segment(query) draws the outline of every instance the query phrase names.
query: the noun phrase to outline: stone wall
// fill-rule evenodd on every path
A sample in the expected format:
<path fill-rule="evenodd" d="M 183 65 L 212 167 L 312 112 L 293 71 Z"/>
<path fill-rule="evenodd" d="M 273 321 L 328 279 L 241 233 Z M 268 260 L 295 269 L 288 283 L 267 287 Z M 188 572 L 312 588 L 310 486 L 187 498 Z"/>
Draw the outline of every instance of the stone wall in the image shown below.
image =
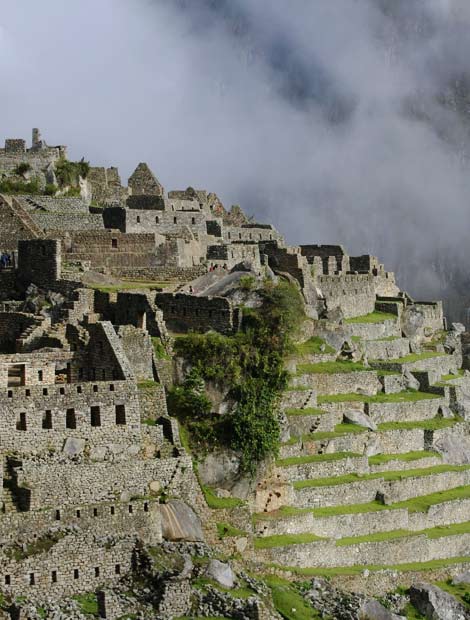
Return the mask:
<path fill-rule="evenodd" d="M 130 325 L 122 325 L 118 327 L 117 332 L 122 344 L 123 348 L 137 381 L 154 380 L 153 363 L 153 348 L 151 339 L 147 331 Z"/>
<path fill-rule="evenodd" d="M 293 386 L 306 386 L 315 390 L 320 395 L 357 393 L 359 389 L 362 393 L 366 393 L 370 395 L 376 394 L 381 387 L 377 377 L 376 371 L 360 371 L 356 372 L 331 374 L 323 373 L 317 373 L 298 375 L 294 376 L 291 381 Z"/>
<path fill-rule="evenodd" d="M 18 240 L 18 278 L 26 284 L 33 283 L 40 287 L 48 287 L 50 283 L 59 280 L 61 276 L 61 248 L 60 241 L 52 239 L 30 239 L 30 240 Z"/>
<path fill-rule="evenodd" d="M 374 276 L 369 274 L 354 274 L 352 275 L 321 275 L 318 279 L 318 283 L 326 303 L 327 309 L 341 308 L 345 318 L 349 318 L 366 315 L 374 311 L 376 296 L 374 284 Z"/>
<path fill-rule="evenodd" d="M 157 306 L 162 310 L 164 319 L 170 331 L 185 333 L 191 330 L 201 332 L 212 330 L 225 334 L 230 334 L 237 330 L 239 325 L 239 317 L 238 310 L 231 305 L 230 301 L 222 297 L 198 297 L 193 295 L 180 293 L 157 293 L 155 299 Z"/>
<path fill-rule="evenodd" d="M 16 209 L 14 199 L 10 197 L 0 196 L 0 249 L 11 253 L 17 250 L 19 240 L 30 239 L 36 238 L 40 235 L 40 231 L 35 228 L 34 224 L 28 217 L 26 213 L 23 214 L 20 209 Z"/>

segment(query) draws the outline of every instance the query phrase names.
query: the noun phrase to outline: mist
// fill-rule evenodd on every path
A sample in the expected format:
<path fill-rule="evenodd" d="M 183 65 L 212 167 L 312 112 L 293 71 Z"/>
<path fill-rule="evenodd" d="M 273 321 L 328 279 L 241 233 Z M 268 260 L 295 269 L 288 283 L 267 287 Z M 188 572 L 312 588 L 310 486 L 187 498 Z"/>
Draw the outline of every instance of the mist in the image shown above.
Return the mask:
<path fill-rule="evenodd" d="M 378 254 L 388 269 L 397 271 L 400 285 L 416 297 L 445 298 L 452 316 L 459 319 L 468 304 L 470 247 L 466 240 L 469 228 L 470 80 L 468 27 L 470 23 L 470 6 L 463 0 L 219 0 L 83 0 L 79 3 L 60 0 L 20 0 L 15 3 L 0 0 L 0 137 L 29 137 L 32 126 L 39 126 L 49 144 L 68 144 L 71 158 L 85 157 L 94 165 L 118 165 L 124 182 L 139 161 L 147 161 L 167 190 L 192 186 L 217 192 L 226 206 L 237 203 L 260 221 L 270 221 L 285 234 L 289 243 L 343 243 L 350 254 Z"/>

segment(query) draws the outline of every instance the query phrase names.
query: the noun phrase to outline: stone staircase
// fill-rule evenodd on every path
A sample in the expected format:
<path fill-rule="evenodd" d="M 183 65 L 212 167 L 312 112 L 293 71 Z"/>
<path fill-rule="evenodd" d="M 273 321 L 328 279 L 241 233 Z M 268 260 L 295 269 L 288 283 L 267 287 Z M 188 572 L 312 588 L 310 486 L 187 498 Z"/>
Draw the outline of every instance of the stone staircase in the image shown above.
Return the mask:
<path fill-rule="evenodd" d="M 373 363 L 374 368 L 360 368 L 360 364 L 334 363 L 316 362 L 313 355 L 305 365 L 305 356 L 299 357 L 290 390 L 283 396 L 282 409 L 287 418 L 290 437 L 282 446 L 272 478 L 272 493 L 260 486 L 258 508 L 261 512 L 254 515 L 256 557 L 277 566 L 299 568 L 396 567 L 407 564 L 419 565 L 436 560 L 468 558 L 470 551 L 470 465 L 439 446 L 469 435 L 468 424 L 455 414 L 455 399 L 468 378 L 458 373 L 459 356 L 436 351 L 410 353 L 410 341 L 393 332 L 396 328 L 390 320 L 384 328 L 384 347 L 375 345 L 379 328 L 374 326 L 371 340 L 365 340 L 366 329 L 361 325 L 355 330 L 361 334 L 363 350 L 382 354 Z M 429 379 L 428 392 L 404 389 L 400 392 L 388 388 L 391 384 L 380 380 L 383 374 L 403 379 L 404 372 L 412 369 L 429 375 L 419 377 L 421 387 Z M 375 430 L 347 422 L 345 414 L 353 409 Z M 394 361 L 397 349 L 410 359 Z M 444 380 L 433 386 L 432 378 L 443 376 Z M 398 348 L 387 348 L 395 339 L 399 341 Z M 371 373 L 377 377 L 377 389 L 371 389 L 374 385 Z"/>

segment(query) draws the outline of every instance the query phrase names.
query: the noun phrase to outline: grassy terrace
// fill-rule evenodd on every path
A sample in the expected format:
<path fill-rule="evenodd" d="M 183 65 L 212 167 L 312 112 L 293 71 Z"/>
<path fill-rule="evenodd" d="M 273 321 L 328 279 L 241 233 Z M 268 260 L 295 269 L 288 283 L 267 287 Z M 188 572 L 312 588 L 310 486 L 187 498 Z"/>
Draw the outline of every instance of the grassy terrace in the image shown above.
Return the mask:
<path fill-rule="evenodd" d="M 392 565 L 359 565 L 348 567 L 316 568 L 307 568 L 289 567 L 273 564 L 272 567 L 299 575 L 306 576 L 319 576 L 354 575 L 362 574 L 366 570 L 373 572 L 387 570 L 392 570 L 400 572 L 416 572 L 441 569 L 462 564 L 470 564 L 468 556 L 462 556 L 460 557 L 448 558 L 441 560 L 434 560 L 426 562 L 407 563 Z"/>
<path fill-rule="evenodd" d="M 317 518 L 325 518 L 349 514 L 361 514 L 373 512 L 386 511 L 402 509 L 407 509 L 410 513 L 421 512 L 427 512 L 431 506 L 437 505 L 446 502 L 470 499 L 470 485 L 452 488 L 448 490 L 414 498 L 393 504 L 387 505 L 382 504 L 377 501 L 368 503 L 344 505 L 319 508 L 297 508 L 289 506 L 284 506 L 272 513 L 258 513 L 253 516 L 255 521 L 282 519 L 301 515 L 307 513 L 311 513 Z"/>
<path fill-rule="evenodd" d="M 409 478 L 422 477 L 442 473 L 464 471 L 470 469 L 470 465 L 438 465 L 433 467 L 394 471 L 378 472 L 370 474 L 358 474 L 352 473 L 341 476 L 337 476 L 297 481 L 293 483 L 293 487 L 297 490 L 308 488 L 314 488 L 325 487 L 377 479 L 383 479 L 387 481 L 397 481 Z"/>
<path fill-rule="evenodd" d="M 310 374 L 341 374 L 355 372 L 371 371 L 372 369 L 366 367 L 361 363 L 346 361 L 333 361 L 329 362 L 322 362 L 310 364 L 310 363 L 297 365 L 297 375 Z"/>
<path fill-rule="evenodd" d="M 287 534 L 283 535 L 275 535 L 273 536 L 254 538 L 254 545 L 255 549 L 265 549 L 279 547 L 316 542 L 323 539 L 312 534 Z"/>
<path fill-rule="evenodd" d="M 379 424 L 378 427 L 379 431 L 408 430 L 420 429 L 427 430 L 439 430 L 452 427 L 457 423 L 461 421 L 461 418 L 455 417 L 452 419 L 448 419 L 436 418 L 428 420 L 401 422 L 388 422 Z"/>
<path fill-rule="evenodd" d="M 323 415 L 327 413 L 329 413 L 317 408 L 312 408 L 298 409 L 290 408 L 292 409 L 287 409 L 285 413 L 286 413 L 287 416 L 297 416 L 318 415 Z"/>
<path fill-rule="evenodd" d="M 411 402 L 415 402 L 423 400 L 428 400 L 441 398 L 441 395 L 413 390 L 408 390 L 396 393 L 381 393 L 371 396 L 353 393 L 330 395 L 318 395 L 318 404 L 349 402 L 378 403 L 388 403 Z"/>
<path fill-rule="evenodd" d="M 277 460 L 275 464 L 279 467 L 286 467 L 306 464 L 332 462 L 348 458 L 361 457 L 361 455 L 359 454 L 348 452 L 338 452 L 336 453 L 322 454 L 306 456 L 295 457 Z"/>
<path fill-rule="evenodd" d="M 390 320 L 397 321 L 397 316 L 393 314 L 389 313 L 379 312 L 373 312 L 367 315 L 346 319 L 344 322 L 347 324 L 358 324 L 369 323 L 381 323 Z"/>
<path fill-rule="evenodd" d="M 217 497 L 211 488 L 205 486 L 201 486 L 202 490 L 205 497 L 206 502 L 209 507 L 213 509 L 229 509 L 244 505 L 245 503 L 244 501 L 238 498 L 233 497 L 227 498 L 221 498 Z"/>
<path fill-rule="evenodd" d="M 292 445 L 296 443 L 301 439 L 305 441 L 317 441 L 342 437 L 348 434 L 357 434 L 367 432 L 368 429 L 357 425 L 351 424 L 343 423 L 335 426 L 335 430 L 333 431 L 317 432 L 304 435 L 300 438 L 298 437 L 292 437 L 285 445 Z"/>
<path fill-rule="evenodd" d="M 470 499 L 470 486 L 462 486 L 447 490 L 417 497 L 390 505 L 384 505 L 376 501 L 364 504 L 354 504 L 342 506 L 337 506 L 312 509 L 313 514 L 317 517 L 329 517 L 346 514 L 357 514 L 387 510 L 407 509 L 410 512 L 427 512 L 431 506 L 440 504 L 446 502 Z"/>
<path fill-rule="evenodd" d="M 470 522 L 464 522 L 455 524 L 431 528 L 418 531 L 402 530 L 398 530 L 382 532 L 361 536 L 343 538 L 336 541 L 336 546 L 348 546 L 361 543 L 380 542 L 398 539 L 406 537 L 415 537 L 420 535 L 424 535 L 431 539 L 433 539 L 450 536 L 466 534 L 470 533 Z"/>
<path fill-rule="evenodd" d="M 407 453 L 391 454 L 380 454 L 369 457 L 368 461 L 370 465 L 378 465 L 388 463 L 391 461 L 400 461 L 409 462 L 416 461 L 421 459 L 430 458 L 436 457 L 441 458 L 437 452 L 425 451 L 412 451 Z"/>
<path fill-rule="evenodd" d="M 300 356 L 302 355 L 317 354 L 334 354 L 335 350 L 322 339 L 323 338 L 313 336 L 308 340 L 295 346 L 295 353 Z"/>
<path fill-rule="evenodd" d="M 429 351 L 418 353 L 413 353 L 403 357 L 394 359 L 385 360 L 370 360 L 370 364 L 405 364 L 424 360 L 438 357 L 442 357 L 447 354 L 442 352 Z"/>

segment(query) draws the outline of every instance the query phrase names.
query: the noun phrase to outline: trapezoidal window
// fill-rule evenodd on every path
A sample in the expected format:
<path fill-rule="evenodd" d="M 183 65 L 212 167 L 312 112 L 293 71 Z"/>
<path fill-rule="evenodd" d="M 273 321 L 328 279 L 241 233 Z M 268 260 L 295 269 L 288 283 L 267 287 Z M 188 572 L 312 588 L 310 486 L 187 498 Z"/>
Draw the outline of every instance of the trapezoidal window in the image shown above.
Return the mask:
<path fill-rule="evenodd" d="M 42 420 L 42 429 L 52 429 L 52 412 L 51 410 L 47 410 L 43 413 Z"/>
<path fill-rule="evenodd" d="M 158 224 L 159 224 L 159 218 L 157 215 L 155 218 L 155 223 Z"/>
<path fill-rule="evenodd" d="M 71 408 L 66 410 L 66 428 L 69 429 L 76 429 L 77 425 L 75 409 Z"/>
<path fill-rule="evenodd" d="M 97 427 L 101 426 L 101 420 L 100 407 L 98 406 L 92 406 L 90 409 L 90 418 L 91 426 L 93 427 Z"/>
<path fill-rule="evenodd" d="M 113 248 L 117 248 L 118 246 L 118 240 L 116 238 L 112 238 L 111 241 L 111 247 Z"/>
<path fill-rule="evenodd" d="M 125 425 L 126 423 L 126 415 L 125 406 L 123 405 L 116 405 L 115 410 L 115 420 L 117 425 Z"/>
<path fill-rule="evenodd" d="M 27 425 L 26 414 L 25 412 L 21 412 L 17 421 L 16 425 L 16 429 L 20 431 L 26 431 L 27 429 Z"/>
<path fill-rule="evenodd" d="M 25 365 L 13 365 L 8 367 L 8 387 L 16 387 L 25 385 Z"/>

